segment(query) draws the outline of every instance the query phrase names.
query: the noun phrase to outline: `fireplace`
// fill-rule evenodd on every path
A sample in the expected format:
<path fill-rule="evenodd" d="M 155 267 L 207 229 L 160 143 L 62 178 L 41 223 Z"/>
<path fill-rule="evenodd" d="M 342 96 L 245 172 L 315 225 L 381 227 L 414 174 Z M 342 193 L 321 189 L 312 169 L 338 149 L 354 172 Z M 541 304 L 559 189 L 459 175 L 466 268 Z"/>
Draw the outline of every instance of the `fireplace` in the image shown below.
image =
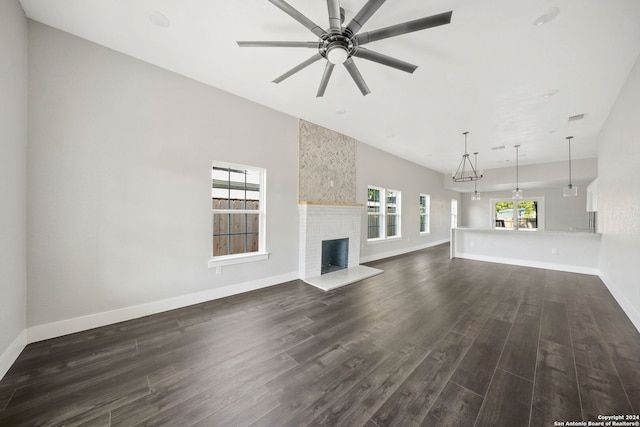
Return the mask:
<path fill-rule="evenodd" d="M 324 274 L 340 270 L 348 267 L 349 238 L 342 238 L 344 239 L 322 240 L 321 274 Z"/>
<path fill-rule="evenodd" d="M 325 205 L 320 204 L 300 203 L 299 207 L 300 217 L 300 256 L 299 263 L 301 278 L 305 280 L 311 277 L 321 277 L 321 272 L 323 249 L 323 241 L 346 239 L 350 242 L 347 249 L 347 267 L 353 267 L 359 265 L 360 251 L 361 221 L 364 210 L 364 206 Z"/>
<path fill-rule="evenodd" d="M 299 270 L 301 279 L 310 284 L 326 291 L 382 273 L 382 270 L 359 265 L 362 227 L 365 211 L 363 205 L 336 205 L 307 202 L 299 202 L 300 226 L 300 247 Z M 339 255 L 325 255 L 326 251 L 335 252 L 333 248 L 326 247 L 335 245 L 338 249 L 334 249 Z M 328 271 L 323 271 L 326 263 L 329 267 Z"/>

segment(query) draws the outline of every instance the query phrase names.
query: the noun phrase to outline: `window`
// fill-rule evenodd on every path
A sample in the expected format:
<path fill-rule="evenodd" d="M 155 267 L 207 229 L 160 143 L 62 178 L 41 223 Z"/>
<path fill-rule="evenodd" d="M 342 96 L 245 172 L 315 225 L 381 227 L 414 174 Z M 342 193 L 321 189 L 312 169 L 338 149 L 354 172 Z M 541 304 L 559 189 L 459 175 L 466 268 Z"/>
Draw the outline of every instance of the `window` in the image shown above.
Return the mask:
<path fill-rule="evenodd" d="M 374 187 L 368 187 L 368 200 L 367 204 L 368 220 L 368 239 L 376 239 L 384 237 L 381 234 L 383 228 L 383 224 L 384 216 L 381 210 L 381 194 L 384 190 Z"/>
<path fill-rule="evenodd" d="M 367 210 L 368 216 L 368 230 L 367 234 L 368 240 L 380 240 L 388 238 L 401 237 L 401 191 L 389 190 L 377 187 L 369 186 L 368 189 Z"/>
<path fill-rule="evenodd" d="M 456 199 L 452 199 L 451 202 L 451 228 L 453 228 L 457 227 L 458 221 L 458 200 Z"/>
<path fill-rule="evenodd" d="M 491 205 L 493 210 L 492 215 L 495 229 L 521 229 L 534 230 L 543 228 L 542 208 L 543 202 L 543 198 L 534 198 L 536 199 L 524 200 L 516 202 L 512 200 L 491 200 Z"/>
<path fill-rule="evenodd" d="M 213 267 L 268 258 L 265 248 L 265 201 L 264 192 L 266 171 L 261 168 L 214 162 L 212 169 L 212 220 L 213 224 L 212 257 L 208 266 Z"/>
<path fill-rule="evenodd" d="M 387 238 L 400 236 L 400 192 L 393 190 L 387 190 L 386 193 L 386 226 L 387 231 L 386 236 Z"/>
<path fill-rule="evenodd" d="M 420 194 L 419 199 L 419 205 L 420 215 L 419 219 L 420 223 L 420 233 L 425 234 L 430 232 L 430 224 L 429 220 L 430 208 L 430 196 L 426 194 Z"/>

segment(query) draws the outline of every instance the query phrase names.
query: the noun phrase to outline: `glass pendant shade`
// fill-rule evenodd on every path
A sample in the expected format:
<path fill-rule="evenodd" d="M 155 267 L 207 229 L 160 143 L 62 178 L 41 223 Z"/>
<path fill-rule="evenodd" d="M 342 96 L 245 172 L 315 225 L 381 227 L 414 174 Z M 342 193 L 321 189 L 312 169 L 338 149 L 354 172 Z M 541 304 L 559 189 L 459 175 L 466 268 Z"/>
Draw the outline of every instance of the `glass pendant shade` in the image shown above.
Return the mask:
<path fill-rule="evenodd" d="M 477 181 L 474 181 L 474 192 L 471 197 L 472 202 L 473 201 L 477 201 L 481 200 L 481 198 L 480 194 L 477 190 Z M 474 153 L 475 157 L 475 161 L 476 167 L 477 169 L 477 156 L 478 152 L 476 152 Z"/>
<path fill-rule="evenodd" d="M 571 177 L 571 140 L 574 136 L 570 136 L 565 138 L 568 140 L 569 156 L 569 184 L 565 187 L 563 189 L 563 197 L 577 197 L 577 187 L 572 184 Z"/>
<path fill-rule="evenodd" d="M 577 186 L 575 186 L 571 184 L 569 184 L 563 188 L 563 196 L 566 197 L 576 197 L 577 195 Z"/>
<path fill-rule="evenodd" d="M 522 199 L 523 197 L 523 193 L 521 189 L 517 188 L 516 189 L 512 191 L 512 198 L 515 199 Z"/>

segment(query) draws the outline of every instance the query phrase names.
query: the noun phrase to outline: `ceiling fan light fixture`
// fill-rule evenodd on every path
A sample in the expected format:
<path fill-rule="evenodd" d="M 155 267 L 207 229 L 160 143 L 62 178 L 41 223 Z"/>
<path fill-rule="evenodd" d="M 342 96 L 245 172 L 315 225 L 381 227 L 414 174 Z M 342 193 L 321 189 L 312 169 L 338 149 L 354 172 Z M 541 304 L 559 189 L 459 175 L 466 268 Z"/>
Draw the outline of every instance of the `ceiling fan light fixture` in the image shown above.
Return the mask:
<path fill-rule="evenodd" d="M 335 65 L 339 65 L 344 63 L 348 59 L 349 54 L 347 50 L 344 46 L 340 45 L 329 46 L 327 53 L 327 60 L 331 63 Z"/>

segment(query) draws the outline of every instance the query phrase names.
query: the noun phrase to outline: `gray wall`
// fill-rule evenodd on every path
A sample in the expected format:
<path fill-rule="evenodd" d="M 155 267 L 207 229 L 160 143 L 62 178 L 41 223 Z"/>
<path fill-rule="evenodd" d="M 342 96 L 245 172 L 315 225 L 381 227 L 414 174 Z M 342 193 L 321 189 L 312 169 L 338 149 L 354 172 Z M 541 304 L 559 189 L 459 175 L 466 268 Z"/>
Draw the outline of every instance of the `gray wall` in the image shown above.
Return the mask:
<path fill-rule="evenodd" d="M 451 199 L 460 199 L 460 193 L 443 189 L 443 174 L 399 158 L 365 144 L 359 143 L 357 156 L 358 162 L 357 202 L 366 206 L 368 185 L 402 191 L 401 214 L 402 239 L 371 243 L 367 243 L 367 228 L 366 211 L 363 216 L 362 225 L 361 259 L 367 261 L 393 255 L 428 246 L 435 242 L 448 241 L 450 237 Z M 421 236 L 419 232 L 419 193 L 430 194 L 431 212 L 431 234 Z M 460 216 L 461 209 L 459 201 L 458 211 Z"/>
<path fill-rule="evenodd" d="M 12 357 L 10 346 L 25 328 L 26 320 L 26 213 L 27 135 L 27 58 L 28 44 L 27 21 L 18 0 L 2 0 L 0 5 L 0 198 L 2 202 L 0 210 L 0 378 L 4 372 L 2 364 L 14 360 L 3 360 L 3 354 Z"/>
<path fill-rule="evenodd" d="M 28 325 L 32 326 L 281 275 L 296 274 L 298 266 L 297 151 L 299 120 L 30 20 L 29 172 L 28 251 L 29 262 Z M 221 275 L 206 266 L 211 253 L 210 170 L 213 159 L 261 167 L 267 169 L 267 250 L 272 253 L 269 260 L 223 267 Z"/>
<path fill-rule="evenodd" d="M 561 187 L 531 189 L 523 190 L 524 198 L 533 197 L 544 197 L 545 230 L 552 231 L 562 230 L 566 231 L 573 230 L 588 231 L 589 219 L 586 209 L 586 183 L 580 183 L 578 187 L 578 197 L 563 197 Z M 462 193 L 462 226 L 476 228 L 487 228 L 492 227 L 492 215 L 490 199 L 498 199 L 511 200 L 512 195 L 511 191 L 489 192 L 482 192 L 480 184 L 478 190 L 481 194 L 481 201 L 471 201 L 471 193 Z"/>
<path fill-rule="evenodd" d="M 637 184 L 640 165 L 640 139 L 638 132 L 638 118 L 640 114 L 640 58 L 636 63 L 611 112 L 599 137 L 599 169 L 598 210 L 599 229 L 602 233 L 600 268 L 603 279 L 636 326 L 640 331 L 640 277 L 638 273 L 638 264 L 640 260 L 640 189 Z"/>

